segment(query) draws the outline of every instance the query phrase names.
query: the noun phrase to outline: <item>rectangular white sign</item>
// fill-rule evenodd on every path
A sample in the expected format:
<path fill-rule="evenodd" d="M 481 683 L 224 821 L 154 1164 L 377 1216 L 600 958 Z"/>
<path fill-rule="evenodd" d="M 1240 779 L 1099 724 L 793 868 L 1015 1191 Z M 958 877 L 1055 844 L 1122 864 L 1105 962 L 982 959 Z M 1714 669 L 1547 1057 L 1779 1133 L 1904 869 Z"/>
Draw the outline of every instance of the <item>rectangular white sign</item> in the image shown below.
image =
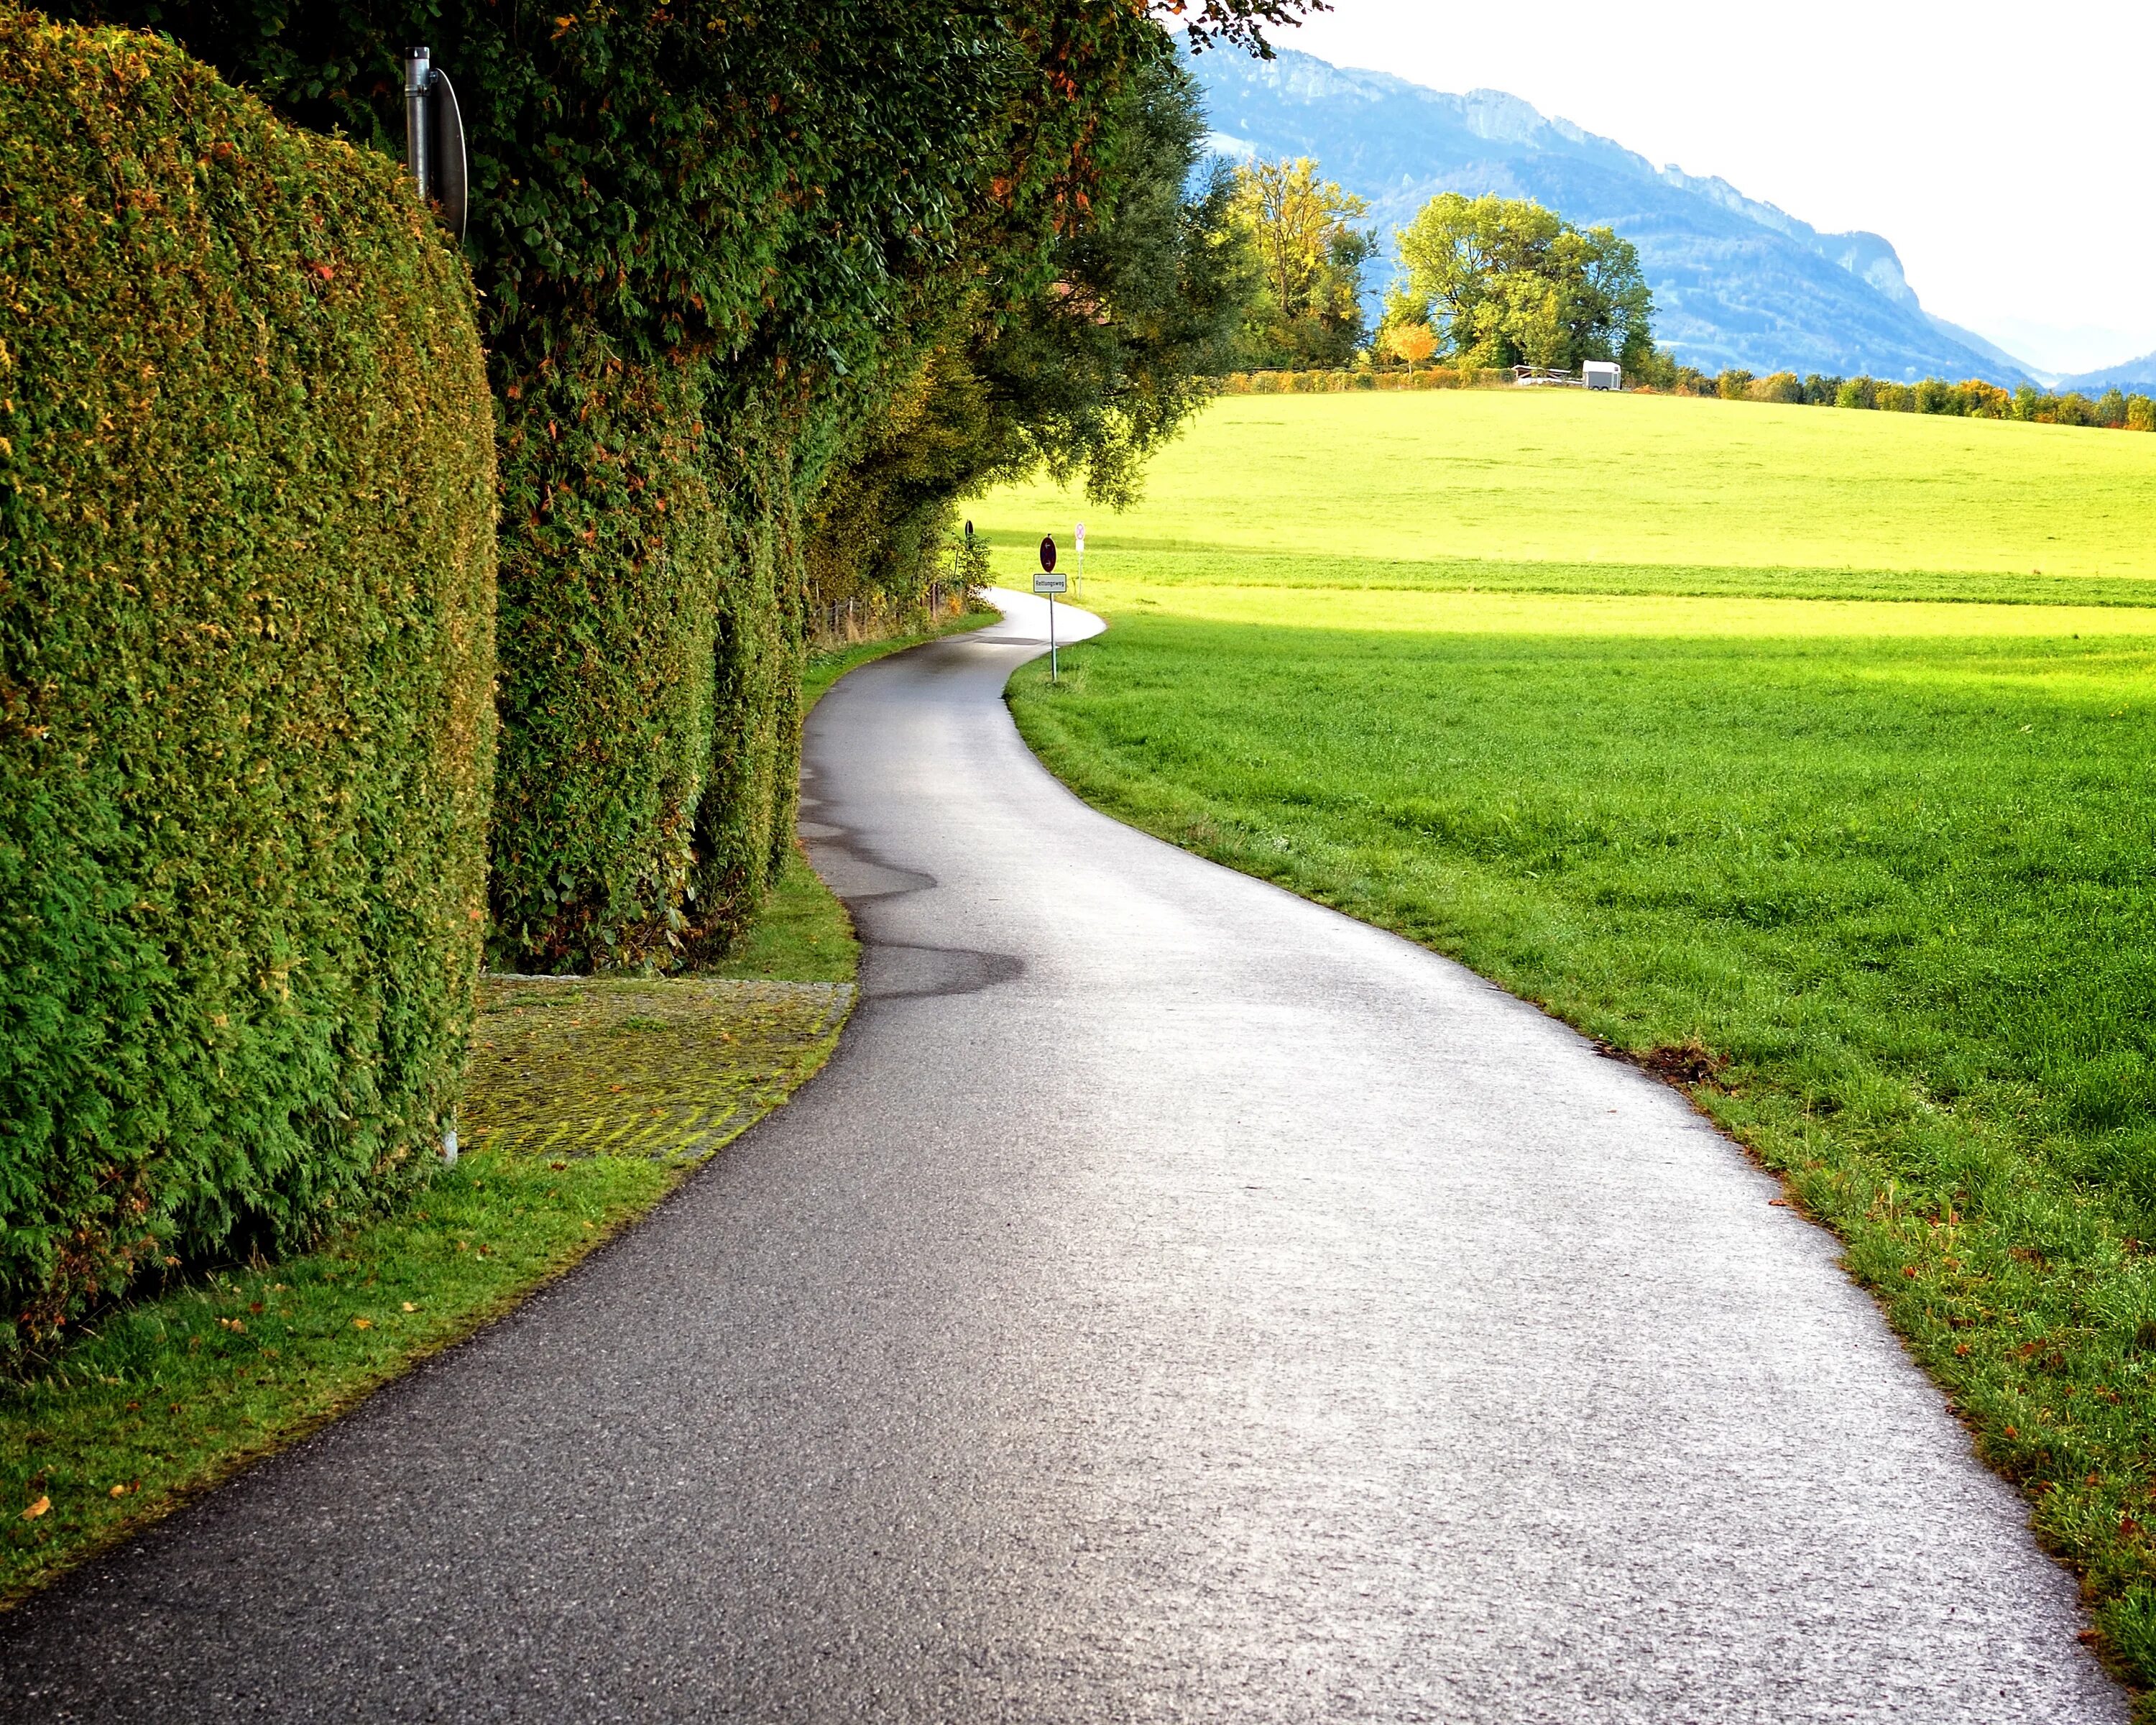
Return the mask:
<path fill-rule="evenodd" d="M 1076 551 L 1081 554 L 1085 547 L 1085 524 L 1081 521 L 1076 524 L 1075 537 Z"/>
<path fill-rule="evenodd" d="M 1033 578 L 1033 590 L 1036 595 L 1060 594 L 1067 592 L 1067 577 L 1060 572 L 1051 573 L 1036 571 Z"/>

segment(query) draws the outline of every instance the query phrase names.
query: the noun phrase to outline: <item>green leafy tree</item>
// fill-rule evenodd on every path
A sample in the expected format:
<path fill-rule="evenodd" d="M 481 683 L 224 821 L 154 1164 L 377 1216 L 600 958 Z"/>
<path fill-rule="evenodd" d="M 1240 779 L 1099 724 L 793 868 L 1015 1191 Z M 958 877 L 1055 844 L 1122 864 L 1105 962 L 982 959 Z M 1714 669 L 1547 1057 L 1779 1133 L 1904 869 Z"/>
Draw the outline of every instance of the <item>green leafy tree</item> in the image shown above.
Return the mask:
<path fill-rule="evenodd" d="M 809 523 L 808 571 L 812 605 L 864 597 L 886 611 L 902 608 L 936 572 L 957 499 L 1045 467 L 1060 482 L 1082 477 L 1092 497 L 1115 504 L 1134 495 L 1143 460 L 1207 398 L 1206 376 L 1227 368 L 1234 335 L 1255 287 L 1255 266 L 1234 222 L 1234 177 L 1224 163 L 1198 177 L 1206 125 L 1190 78 L 1165 60 L 1147 67 L 1111 110 L 1102 133 L 1103 163 L 1091 220 L 1056 243 L 1049 289 L 1001 310 L 989 290 L 968 298 L 913 352 L 907 372 L 819 498 Z"/>
<path fill-rule="evenodd" d="M 1259 160 L 1235 169 L 1233 206 L 1236 221 L 1260 270 L 1261 290 L 1251 305 L 1236 357 L 1246 365 L 1342 364 L 1365 339 L 1361 301 L 1363 270 L 1376 251 L 1373 236 L 1354 225 L 1369 212 L 1366 201 L 1318 177 L 1317 163 L 1305 157 L 1291 162 Z"/>
<path fill-rule="evenodd" d="M 1652 302 L 1633 246 L 1605 227 L 1580 230 L 1554 212 L 1530 201 L 1444 193 L 1432 200 L 1396 238 L 1403 278 L 1388 308 L 1388 321 L 1425 321 L 1440 334 L 1448 358 L 1464 366 L 1500 367 L 1522 363 L 1573 369 L 1587 359 L 1610 359 L 1636 368 L 1650 360 Z"/>
<path fill-rule="evenodd" d="M 1204 378 L 1232 363 L 1232 340 L 1256 286 L 1247 255 L 1236 245 L 1233 173 L 1218 162 L 1187 194 L 1203 157 L 1206 123 L 1194 84 L 1178 67 L 1148 66 L 1110 114 L 1116 142 L 1096 220 L 1058 243 L 1052 290 L 1032 297 L 973 343 L 971 364 L 983 388 L 993 431 L 981 448 L 988 465 L 968 480 L 968 490 L 1045 468 L 1060 483 L 1082 475 L 1091 495 L 1120 504 L 1133 496 L 1141 465 L 1208 396 Z"/>

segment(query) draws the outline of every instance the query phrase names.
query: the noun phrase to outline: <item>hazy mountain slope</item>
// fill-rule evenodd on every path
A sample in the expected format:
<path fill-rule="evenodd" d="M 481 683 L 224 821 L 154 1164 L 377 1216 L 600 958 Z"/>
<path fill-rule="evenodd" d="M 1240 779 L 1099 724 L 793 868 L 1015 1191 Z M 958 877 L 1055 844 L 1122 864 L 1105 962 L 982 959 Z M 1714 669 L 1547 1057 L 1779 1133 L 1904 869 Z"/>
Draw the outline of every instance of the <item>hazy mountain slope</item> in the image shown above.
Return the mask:
<path fill-rule="evenodd" d="M 2114 387 L 2128 392 L 2156 395 L 2156 352 L 2107 367 L 2063 378 L 2058 387 L 2062 390 L 2073 390 L 2093 396 Z"/>
<path fill-rule="evenodd" d="M 1930 312 L 1925 313 L 1929 321 L 1945 335 L 1995 363 L 1999 382 L 2011 382 L 2015 376 L 2024 375 L 2035 385 L 2047 389 L 2060 385 L 2059 373 L 2041 370 L 1974 331 Z M 1980 374 L 1989 377 L 1995 374 L 1986 372 Z"/>
<path fill-rule="evenodd" d="M 1824 234 L 1774 207 L 1748 199 L 1725 182 L 1655 167 L 1642 157 L 1498 91 L 1443 95 L 1384 74 L 1337 69 L 1310 55 L 1284 49 L 1272 63 L 1213 54 L 1193 60 L 1220 149 L 1317 158 L 1328 176 L 1370 200 L 1382 239 L 1441 190 L 1532 198 L 1583 225 L 1606 223 L 1635 243 L 1657 302 L 1656 337 L 1683 362 L 1712 372 L 1727 367 L 1912 378 L 1930 375 L 2020 383 L 2027 373 L 2018 361 L 1923 312 L 1890 243 L 1871 233 Z"/>

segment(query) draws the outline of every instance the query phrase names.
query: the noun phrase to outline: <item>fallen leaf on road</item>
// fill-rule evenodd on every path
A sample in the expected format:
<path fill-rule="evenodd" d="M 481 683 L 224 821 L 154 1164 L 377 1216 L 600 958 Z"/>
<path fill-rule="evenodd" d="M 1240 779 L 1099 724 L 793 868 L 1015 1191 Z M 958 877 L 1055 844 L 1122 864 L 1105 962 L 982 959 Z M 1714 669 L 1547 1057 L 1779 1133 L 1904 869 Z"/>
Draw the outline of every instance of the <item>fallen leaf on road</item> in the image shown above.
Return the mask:
<path fill-rule="evenodd" d="M 37 1519 L 48 1512 L 52 1506 L 49 1497 L 42 1495 L 22 1511 L 20 1518 L 27 1521 Z"/>

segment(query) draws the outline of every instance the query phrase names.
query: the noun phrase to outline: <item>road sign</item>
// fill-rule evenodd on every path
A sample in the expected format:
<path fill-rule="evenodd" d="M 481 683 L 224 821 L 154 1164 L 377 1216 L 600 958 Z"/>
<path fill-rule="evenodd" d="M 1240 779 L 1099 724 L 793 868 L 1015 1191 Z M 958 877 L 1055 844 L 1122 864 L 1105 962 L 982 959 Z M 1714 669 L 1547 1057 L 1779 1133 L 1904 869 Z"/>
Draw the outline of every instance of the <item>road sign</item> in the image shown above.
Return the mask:
<path fill-rule="evenodd" d="M 408 167 L 423 202 L 430 203 L 455 239 L 461 242 L 466 229 L 470 198 L 468 153 L 459 104 L 447 76 L 432 64 L 430 49 L 419 45 L 407 49 L 404 64 Z"/>
<path fill-rule="evenodd" d="M 1040 543 L 1041 571 L 1034 577 L 1034 593 L 1046 596 L 1049 602 L 1049 629 L 1051 662 L 1051 683 L 1060 680 L 1060 670 L 1055 629 L 1055 595 L 1067 590 L 1067 578 L 1056 572 L 1057 550 L 1053 536 L 1045 536 Z"/>
<path fill-rule="evenodd" d="M 1075 537 L 1075 549 L 1081 557 L 1085 547 L 1086 530 L 1084 521 L 1076 522 Z"/>

